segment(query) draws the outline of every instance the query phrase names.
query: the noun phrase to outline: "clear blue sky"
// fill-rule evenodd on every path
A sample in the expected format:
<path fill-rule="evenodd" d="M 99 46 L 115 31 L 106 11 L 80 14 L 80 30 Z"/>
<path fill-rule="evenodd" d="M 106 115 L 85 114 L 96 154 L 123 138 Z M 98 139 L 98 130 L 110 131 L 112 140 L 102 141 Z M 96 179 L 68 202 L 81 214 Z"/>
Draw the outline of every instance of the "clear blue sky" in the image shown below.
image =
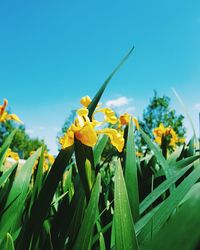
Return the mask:
<path fill-rule="evenodd" d="M 172 97 L 172 106 L 178 108 L 178 103 L 171 90 L 173 86 L 181 96 L 197 125 L 198 110 L 200 107 L 200 1 L 194 0 L 143 1 L 123 0 L 108 1 L 104 0 L 98 1 L 91 0 L 79 1 L 43 1 L 13 1 L 8 0 L 0 2 L 0 100 L 6 97 L 13 112 L 17 113 L 24 122 L 29 133 L 33 137 L 38 136 L 46 140 L 52 152 L 56 150 L 55 138 L 57 131 L 62 125 L 70 110 L 77 107 L 80 97 L 87 94 L 93 96 L 100 85 L 129 49 L 135 44 L 135 51 L 124 66 L 112 80 L 103 98 L 104 102 L 122 97 L 127 98 L 128 104 L 120 108 L 132 110 L 135 108 L 135 114 L 139 116 L 153 94 L 155 88 L 159 94 L 165 94 Z"/>

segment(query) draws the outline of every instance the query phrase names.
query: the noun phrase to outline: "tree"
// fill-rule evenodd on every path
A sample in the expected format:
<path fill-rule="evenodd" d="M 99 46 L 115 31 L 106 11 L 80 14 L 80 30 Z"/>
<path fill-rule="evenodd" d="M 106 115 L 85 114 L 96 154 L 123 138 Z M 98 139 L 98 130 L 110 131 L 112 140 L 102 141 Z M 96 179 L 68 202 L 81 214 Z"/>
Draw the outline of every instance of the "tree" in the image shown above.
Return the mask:
<path fill-rule="evenodd" d="M 170 107 L 170 99 L 168 96 L 164 95 L 160 97 L 158 96 L 156 91 L 154 91 L 154 95 L 152 99 L 150 99 L 150 102 L 143 112 L 142 120 L 138 121 L 142 129 L 149 135 L 152 140 L 154 140 L 154 137 L 152 131 L 162 123 L 166 127 L 172 127 L 178 136 L 178 137 L 182 138 L 185 137 L 186 131 L 186 130 L 183 124 L 184 119 L 184 115 L 178 115 L 175 110 Z M 146 144 L 140 136 L 137 136 L 136 143 L 139 149 L 145 145 L 147 145 Z"/>
<path fill-rule="evenodd" d="M 4 123 L 0 123 L 0 144 L 1 146 L 7 135 L 8 136 L 16 127 L 17 129 L 17 131 L 12 141 L 10 146 L 11 150 L 18 153 L 20 157 L 21 158 L 26 159 L 30 156 L 30 152 L 33 151 L 34 151 L 43 145 L 44 145 L 46 150 L 48 150 L 46 145 L 44 141 L 37 138 L 30 138 L 30 136 L 26 133 L 25 128 L 25 126 L 21 125 L 20 126 L 16 125 L 16 123 L 12 121 L 7 121 Z"/>

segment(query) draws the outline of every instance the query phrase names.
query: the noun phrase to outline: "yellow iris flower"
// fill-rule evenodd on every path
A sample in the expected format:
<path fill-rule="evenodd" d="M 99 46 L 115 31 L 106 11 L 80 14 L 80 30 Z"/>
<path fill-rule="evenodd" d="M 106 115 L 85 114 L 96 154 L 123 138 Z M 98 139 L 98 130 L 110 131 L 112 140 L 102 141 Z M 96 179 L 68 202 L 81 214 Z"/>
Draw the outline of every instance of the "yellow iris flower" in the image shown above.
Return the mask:
<path fill-rule="evenodd" d="M 91 122 L 88 116 L 89 112 L 87 108 L 89 97 L 85 97 L 81 99 L 81 103 L 84 107 L 78 110 L 77 111 L 77 117 L 74 122 L 68 129 L 64 136 L 59 139 L 60 145 L 61 143 L 62 148 L 65 148 L 70 146 L 74 144 L 74 138 L 78 139 L 82 144 L 92 147 L 97 143 L 99 133 L 100 134 L 105 134 L 110 138 L 112 145 L 116 147 L 119 152 L 123 151 L 124 143 L 124 139 L 122 133 L 114 129 L 107 128 L 99 130 L 96 130 L 96 126 L 100 125 L 106 122 L 113 124 L 117 123 L 117 119 L 114 113 L 111 109 L 107 108 L 95 111 L 96 112 L 100 112 L 104 113 L 106 119 L 102 122 L 98 122 L 93 117 Z"/>
<path fill-rule="evenodd" d="M 170 147 L 175 148 L 178 142 L 179 143 L 184 143 L 185 141 L 185 139 L 183 138 L 178 138 L 178 136 L 174 130 L 172 129 L 174 128 L 168 127 L 163 127 L 165 126 L 161 123 L 160 123 L 159 127 L 155 128 L 153 131 L 154 136 L 155 138 L 155 142 L 160 145 L 162 144 L 163 137 L 165 137 L 170 136 L 170 140 L 168 146 L 172 146 Z"/>
<path fill-rule="evenodd" d="M 127 113 L 122 114 L 124 115 L 120 115 L 119 120 L 119 122 L 120 126 L 127 125 L 129 124 L 131 117 L 131 115 Z M 139 128 L 139 124 L 137 118 L 133 117 L 132 118 L 133 122 L 135 125 L 138 130 Z"/>
<path fill-rule="evenodd" d="M 8 104 L 8 103 L 7 99 L 4 99 L 4 101 L 3 105 L 0 105 L 0 122 L 5 122 L 7 120 L 13 120 L 20 123 L 23 123 L 16 114 L 8 114 L 6 110 L 6 108 Z"/>

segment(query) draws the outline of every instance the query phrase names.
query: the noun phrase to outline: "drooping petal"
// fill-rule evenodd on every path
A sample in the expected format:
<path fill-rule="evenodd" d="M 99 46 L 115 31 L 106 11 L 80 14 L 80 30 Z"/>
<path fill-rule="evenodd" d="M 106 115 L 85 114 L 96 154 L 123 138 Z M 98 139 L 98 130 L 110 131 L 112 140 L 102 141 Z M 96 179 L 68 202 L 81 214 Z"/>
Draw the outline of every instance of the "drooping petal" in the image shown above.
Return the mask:
<path fill-rule="evenodd" d="M 116 147 L 119 152 L 123 152 L 122 151 L 124 147 L 124 138 L 122 134 L 123 133 L 118 132 L 116 129 L 106 128 L 98 131 L 96 132 L 99 134 L 105 134 L 110 138 L 111 142 L 112 145 Z"/>
<path fill-rule="evenodd" d="M 13 120 L 20 123 L 23 123 L 16 114 L 11 114 L 7 115 L 7 118 L 5 119 L 9 120 Z"/>

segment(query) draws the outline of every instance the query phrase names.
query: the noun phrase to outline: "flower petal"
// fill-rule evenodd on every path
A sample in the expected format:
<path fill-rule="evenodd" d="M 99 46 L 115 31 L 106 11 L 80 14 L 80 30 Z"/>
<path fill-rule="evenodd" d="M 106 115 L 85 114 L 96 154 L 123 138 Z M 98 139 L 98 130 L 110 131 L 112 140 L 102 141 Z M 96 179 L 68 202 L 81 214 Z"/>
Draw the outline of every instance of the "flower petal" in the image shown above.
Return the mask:
<path fill-rule="evenodd" d="M 114 129 L 108 128 L 103 129 L 96 132 L 99 134 L 105 134 L 110 138 L 111 142 L 112 145 L 116 147 L 119 152 L 123 152 L 122 151 L 124 147 L 124 139 L 122 133 L 121 133 Z"/>

